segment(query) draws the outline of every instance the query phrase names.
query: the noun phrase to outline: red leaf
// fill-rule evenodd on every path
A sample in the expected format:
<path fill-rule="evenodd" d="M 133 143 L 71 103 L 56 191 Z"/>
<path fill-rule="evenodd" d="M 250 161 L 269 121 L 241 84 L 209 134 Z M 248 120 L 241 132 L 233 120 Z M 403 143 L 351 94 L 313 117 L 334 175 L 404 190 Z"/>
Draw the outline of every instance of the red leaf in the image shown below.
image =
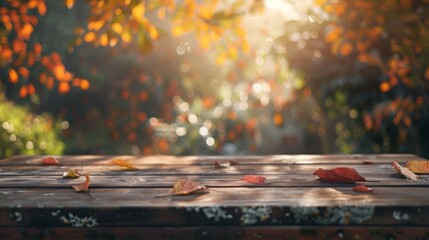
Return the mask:
<path fill-rule="evenodd" d="M 43 165 L 59 165 L 58 159 L 57 161 L 54 157 L 47 157 L 43 159 L 41 163 Z"/>
<path fill-rule="evenodd" d="M 346 167 L 337 167 L 339 168 L 334 168 L 329 170 L 325 170 L 321 168 L 320 168 L 313 173 L 313 175 L 315 175 L 319 176 L 319 180 L 329 182 L 357 182 L 366 181 L 366 179 L 359 175 L 357 171 L 355 169 Z"/>
<path fill-rule="evenodd" d="M 172 195 L 186 195 L 199 190 L 203 190 L 207 189 L 205 186 L 199 183 L 191 181 L 192 180 L 180 180 L 175 183 L 171 192 Z"/>
<path fill-rule="evenodd" d="M 374 164 L 374 162 L 366 160 L 362 160 L 362 164 Z"/>
<path fill-rule="evenodd" d="M 366 187 L 368 186 L 362 185 L 358 185 L 352 188 L 354 189 L 351 190 L 358 192 L 366 193 L 370 192 L 373 192 L 373 189 L 371 188 Z"/>
<path fill-rule="evenodd" d="M 242 180 L 250 183 L 259 184 L 264 184 L 266 180 L 266 178 L 262 176 L 252 175 L 247 175 L 240 179 Z"/>
<path fill-rule="evenodd" d="M 89 188 L 90 180 L 89 174 L 86 174 L 84 175 L 86 179 L 84 183 L 78 185 L 74 185 L 72 186 L 75 190 L 77 192 L 88 192 Z"/>
<path fill-rule="evenodd" d="M 214 163 L 215 168 L 227 168 L 234 165 L 237 165 L 238 163 L 234 161 L 220 162 L 217 161 L 215 162 Z"/>

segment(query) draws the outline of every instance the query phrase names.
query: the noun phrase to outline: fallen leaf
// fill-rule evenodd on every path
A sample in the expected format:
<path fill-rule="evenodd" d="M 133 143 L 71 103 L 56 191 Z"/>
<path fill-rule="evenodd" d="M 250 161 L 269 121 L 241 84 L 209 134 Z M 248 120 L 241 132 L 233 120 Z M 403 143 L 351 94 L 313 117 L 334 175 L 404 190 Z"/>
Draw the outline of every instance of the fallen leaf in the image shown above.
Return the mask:
<path fill-rule="evenodd" d="M 43 165 L 59 165 L 59 164 L 58 160 L 53 157 L 47 157 L 43 159 L 41 163 Z"/>
<path fill-rule="evenodd" d="M 415 173 L 419 173 L 423 174 L 425 173 L 429 173 L 429 161 L 425 160 L 411 160 L 406 163 L 405 167 L 411 171 L 411 172 Z"/>
<path fill-rule="evenodd" d="M 408 179 L 412 180 L 416 180 L 420 177 L 419 176 L 415 174 L 407 168 L 401 166 L 401 165 L 394 161 L 392 164 L 392 167 L 397 170 L 397 172 L 401 174 L 407 178 Z"/>
<path fill-rule="evenodd" d="M 362 160 L 362 164 L 374 164 L 374 162 L 366 160 Z"/>
<path fill-rule="evenodd" d="M 79 175 L 78 170 L 74 169 L 71 169 L 67 172 L 63 172 L 63 178 L 71 179 L 75 179 L 80 177 L 80 173 Z"/>
<path fill-rule="evenodd" d="M 207 187 L 199 183 L 191 181 L 192 180 L 180 180 L 175 183 L 171 192 L 172 195 L 186 195 L 196 191 L 203 190 L 207 189 Z"/>
<path fill-rule="evenodd" d="M 252 175 L 247 175 L 240 179 L 242 180 L 250 183 L 259 184 L 264 184 L 266 180 L 266 178 L 262 176 Z"/>
<path fill-rule="evenodd" d="M 319 176 L 319 180 L 321 181 L 332 182 L 357 182 L 366 181 L 366 179 L 360 175 L 358 173 L 355 169 L 347 167 L 337 167 L 339 168 L 334 168 L 329 170 L 325 170 L 321 168 L 320 168 L 313 173 L 313 175 L 315 175 Z"/>
<path fill-rule="evenodd" d="M 353 191 L 358 192 L 366 193 L 373 192 L 373 189 L 361 184 L 362 185 L 358 185 L 352 188 Z"/>
<path fill-rule="evenodd" d="M 132 163 L 127 160 L 119 159 L 115 159 L 111 161 L 112 164 L 120 166 L 123 170 L 132 170 L 137 169 Z"/>
<path fill-rule="evenodd" d="M 215 168 L 227 168 L 231 166 L 236 165 L 239 163 L 234 161 L 220 162 L 217 161 L 215 162 L 214 163 Z"/>
<path fill-rule="evenodd" d="M 88 192 L 89 188 L 90 180 L 89 174 L 84 174 L 85 178 L 86 178 L 84 183 L 78 185 L 74 185 L 72 186 L 75 190 L 77 192 Z"/>

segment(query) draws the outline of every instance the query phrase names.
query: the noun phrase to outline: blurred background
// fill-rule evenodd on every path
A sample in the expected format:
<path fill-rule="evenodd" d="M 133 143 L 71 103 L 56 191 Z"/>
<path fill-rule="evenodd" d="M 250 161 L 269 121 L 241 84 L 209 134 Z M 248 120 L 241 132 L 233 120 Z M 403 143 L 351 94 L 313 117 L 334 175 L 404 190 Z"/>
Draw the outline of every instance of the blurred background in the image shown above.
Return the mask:
<path fill-rule="evenodd" d="M 414 153 L 429 159 L 429 1 L 425 0 L 197 0 L 87 0 L 83 1 L 3 0 L 0 4 L 0 158 L 21 154 L 125 154 L 146 155 L 161 154 L 184 155 L 373 153 Z"/>

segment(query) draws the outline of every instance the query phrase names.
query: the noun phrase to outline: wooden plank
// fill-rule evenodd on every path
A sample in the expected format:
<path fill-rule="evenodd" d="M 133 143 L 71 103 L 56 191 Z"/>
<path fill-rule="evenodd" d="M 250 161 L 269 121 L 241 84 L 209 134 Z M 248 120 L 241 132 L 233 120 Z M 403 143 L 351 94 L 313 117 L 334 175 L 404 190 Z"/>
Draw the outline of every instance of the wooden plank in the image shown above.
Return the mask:
<path fill-rule="evenodd" d="M 362 175 L 390 175 L 396 172 L 391 166 L 391 164 L 335 164 L 291 165 L 274 165 L 261 163 L 252 165 L 236 165 L 226 168 L 216 168 L 212 165 L 134 165 L 138 169 L 132 170 L 123 170 L 118 166 L 112 164 L 100 165 L 87 165 L 83 167 L 77 166 L 49 166 L 33 165 L 25 166 L 21 165 L 15 166 L 0 166 L 0 176 L 60 176 L 65 172 L 75 168 L 79 171 L 88 172 L 94 175 L 99 175 L 112 176 L 123 175 L 130 176 L 134 175 L 138 176 L 147 175 L 236 175 L 256 174 L 267 175 L 280 175 L 301 174 L 310 175 L 319 168 L 330 169 L 337 167 L 352 167 Z"/>
<path fill-rule="evenodd" d="M 226 240 L 233 239 L 255 239 L 262 240 L 299 239 L 303 240 L 324 239 L 393 239 L 397 240 L 420 239 L 426 239 L 429 234 L 429 229 L 426 227 L 417 227 L 413 226 L 401 227 L 385 227 L 385 226 L 365 228 L 353 226 L 342 227 L 332 226 L 290 226 L 288 227 L 280 226 L 226 227 L 228 226 L 216 227 L 143 227 L 131 227 L 111 228 L 107 227 L 89 228 L 79 228 L 81 229 L 63 227 L 53 228 L 44 227 L 38 228 L 20 228 L 14 227 L 0 228 L 0 235 L 7 239 L 59 239 L 65 237 L 69 239 L 138 239 L 143 237 L 147 239 L 222 239 Z"/>
<path fill-rule="evenodd" d="M 417 159 L 423 159 L 415 155 L 409 154 L 391 154 L 369 155 L 351 154 L 349 155 L 280 155 L 258 156 L 186 156 L 182 157 L 161 155 L 157 156 L 145 156 L 147 157 L 125 155 L 121 156 L 101 156 L 95 155 L 73 156 L 54 156 L 64 165 L 75 165 L 79 166 L 83 163 L 86 165 L 105 165 L 114 159 L 123 159 L 131 161 L 134 164 L 156 164 L 161 165 L 176 164 L 192 165 L 211 164 L 215 161 L 236 161 L 242 164 L 260 164 L 261 161 L 267 164 L 358 164 L 364 161 L 368 161 L 380 163 L 390 163 L 395 160 L 400 163 L 404 163 L 410 160 Z M 45 156 L 14 156 L 0 161 L 0 166 L 9 165 L 39 165 Z"/>
<path fill-rule="evenodd" d="M 170 196 L 171 188 L 91 188 L 92 199 L 85 193 L 76 193 L 72 188 L 66 189 L 12 189 L 4 188 L 0 189 L 1 202 L 0 207 L 5 208 L 16 206 L 35 208 L 40 206 L 52 208 L 60 206 L 74 208 L 107 207 L 184 207 L 222 206 L 306 206 L 310 207 L 337 206 L 403 206 L 416 207 L 429 206 L 429 196 L 425 189 L 413 187 L 374 187 L 374 193 L 358 193 L 353 191 L 352 186 L 342 187 L 292 187 L 278 188 L 274 187 L 254 188 L 235 187 L 231 188 L 215 188 L 199 193 L 182 196 Z"/>
<path fill-rule="evenodd" d="M 166 176 L 140 175 L 124 175 L 113 176 L 91 175 L 90 180 L 91 187 L 98 187 L 105 188 L 109 187 L 116 188 L 122 187 L 126 188 L 163 187 L 171 187 L 179 180 L 189 179 L 200 183 L 209 187 L 275 187 L 323 187 L 346 186 L 354 186 L 354 183 L 320 182 L 317 176 L 309 174 L 304 175 L 296 174 L 264 175 L 267 179 L 265 184 L 257 185 L 240 180 L 245 175 L 170 175 Z M 36 175 L 32 176 L 4 176 L 0 178 L 0 186 L 10 188 L 68 188 L 72 185 L 76 185 L 82 183 L 85 178 L 75 179 L 65 179 L 60 176 L 53 176 Z M 370 187 L 379 186 L 412 186 L 429 187 L 428 177 L 422 180 L 410 181 L 398 175 L 388 174 L 380 175 L 364 175 L 369 182 L 360 182 Z"/>

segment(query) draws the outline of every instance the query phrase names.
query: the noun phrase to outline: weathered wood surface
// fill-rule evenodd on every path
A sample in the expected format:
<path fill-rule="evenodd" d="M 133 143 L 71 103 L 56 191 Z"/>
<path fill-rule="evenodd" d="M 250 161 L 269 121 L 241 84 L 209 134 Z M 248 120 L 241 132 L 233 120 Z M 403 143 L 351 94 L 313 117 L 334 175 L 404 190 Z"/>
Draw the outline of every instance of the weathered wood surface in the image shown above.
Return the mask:
<path fill-rule="evenodd" d="M 285 229 L 291 237 L 328 238 L 362 239 L 372 235 L 385 239 L 391 236 L 398 240 L 412 236 L 423 239 L 429 236 L 429 175 L 422 175 L 418 181 L 409 181 L 390 167 L 393 161 L 403 164 L 410 160 L 422 159 L 414 155 L 385 154 L 381 155 L 311 155 L 178 157 L 168 156 L 137 157 L 131 156 L 57 156 L 61 166 L 40 165 L 44 156 L 18 156 L 0 161 L 0 238 L 7 235 L 7 239 L 46 238 L 55 238 L 62 235 L 79 238 L 103 237 L 116 236 L 119 240 L 146 233 L 155 238 L 180 239 L 190 236 L 190 238 L 257 239 L 263 238 L 283 239 Z M 328 183 L 318 181 L 313 172 L 319 168 L 329 169 L 335 167 L 352 167 L 369 181 L 364 183 L 375 190 L 371 193 L 357 193 L 351 189 L 358 183 Z M 194 180 L 209 187 L 206 191 L 185 196 L 170 196 L 171 188 L 176 181 L 182 179 Z M 72 168 L 81 170 L 91 175 L 90 194 L 74 192 L 71 186 L 82 183 L 84 179 L 62 179 L 62 173 Z M 258 185 L 245 182 L 239 179 L 248 174 L 261 175 L 267 178 L 266 184 Z M 130 160 L 138 169 L 125 171 L 109 162 L 114 159 Z M 239 163 L 228 168 L 215 169 L 214 161 L 224 162 L 233 160 Z M 84 231 L 72 234 L 74 227 L 84 227 Z M 221 226 L 222 230 L 218 232 L 216 226 Z M 112 227 L 121 227 L 121 231 Z M 243 234 L 236 236 L 237 231 Z M 414 235 L 408 235 L 411 230 Z"/>

